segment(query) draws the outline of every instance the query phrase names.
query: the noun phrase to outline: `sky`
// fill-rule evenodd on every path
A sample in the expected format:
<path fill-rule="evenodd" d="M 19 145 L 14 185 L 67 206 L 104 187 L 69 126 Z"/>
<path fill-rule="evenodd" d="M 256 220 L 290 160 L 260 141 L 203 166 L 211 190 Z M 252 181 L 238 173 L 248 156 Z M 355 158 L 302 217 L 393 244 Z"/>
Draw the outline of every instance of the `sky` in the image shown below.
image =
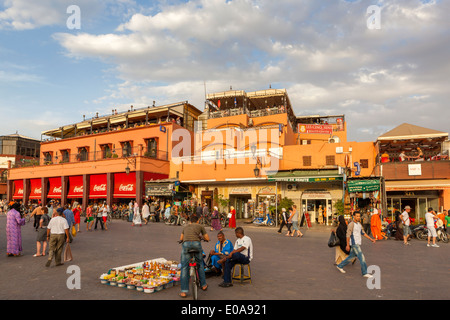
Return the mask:
<path fill-rule="evenodd" d="M 225 91 L 229 89 L 251 91 L 273 88 L 286 88 L 296 115 L 346 115 L 349 141 L 375 141 L 377 137 L 405 122 L 449 133 L 450 102 L 450 0 L 390 0 L 353 1 L 337 0 L 188 0 L 144 1 L 122 0 L 0 0 L 0 118 L 0 135 L 16 133 L 39 139 L 42 131 L 82 121 L 83 116 L 110 114 L 113 108 L 124 112 L 131 105 L 137 107 L 187 101 L 203 111 L 206 85 L 207 93 Z M 379 8 L 379 15 L 367 8 L 374 5 Z M 368 23 L 373 17 L 378 25 Z M 75 5 L 80 11 L 68 10 Z M 79 29 L 73 28 L 79 22 Z"/>

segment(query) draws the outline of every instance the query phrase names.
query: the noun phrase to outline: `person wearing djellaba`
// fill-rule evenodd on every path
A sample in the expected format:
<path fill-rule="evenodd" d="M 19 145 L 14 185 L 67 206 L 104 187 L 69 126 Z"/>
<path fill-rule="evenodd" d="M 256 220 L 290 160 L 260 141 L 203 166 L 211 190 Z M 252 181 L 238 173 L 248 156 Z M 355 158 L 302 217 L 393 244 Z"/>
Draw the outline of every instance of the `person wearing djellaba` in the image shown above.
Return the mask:
<path fill-rule="evenodd" d="M 20 211 L 20 204 L 16 202 L 10 204 L 10 209 L 7 214 L 6 234 L 7 236 L 7 256 L 20 256 L 22 251 L 23 251 L 22 244 L 21 226 L 25 225 L 25 218 L 22 218 Z"/>
<path fill-rule="evenodd" d="M 217 235 L 218 241 L 215 246 L 215 249 L 210 251 L 210 256 L 212 267 L 213 265 L 212 270 L 217 274 L 215 275 L 220 275 L 222 271 L 222 266 L 220 262 L 218 262 L 233 251 L 234 247 L 231 241 L 227 240 L 223 232 L 219 231 Z"/>

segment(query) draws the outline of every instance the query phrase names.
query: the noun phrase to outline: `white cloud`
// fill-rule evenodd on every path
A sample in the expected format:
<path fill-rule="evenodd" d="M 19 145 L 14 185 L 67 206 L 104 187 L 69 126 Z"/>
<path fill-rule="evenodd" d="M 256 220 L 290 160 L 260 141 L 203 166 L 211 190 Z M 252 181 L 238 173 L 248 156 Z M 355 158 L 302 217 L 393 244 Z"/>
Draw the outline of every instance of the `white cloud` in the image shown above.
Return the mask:
<path fill-rule="evenodd" d="M 286 87 L 297 113 L 310 112 L 316 114 L 320 111 L 337 114 L 347 112 L 358 138 L 368 137 L 388 125 L 418 119 L 426 122 L 418 124 L 443 129 L 447 126 L 440 114 L 448 114 L 446 103 L 450 97 L 448 92 L 450 65 L 448 58 L 449 42 L 442 40 L 448 38 L 449 22 L 446 14 L 450 9 L 449 2 L 406 0 L 381 1 L 382 30 L 369 30 L 366 26 L 366 2 L 333 1 L 326 4 L 311 0 L 260 1 L 240 0 L 193 0 L 186 3 L 167 4 L 163 1 L 155 11 L 143 10 L 132 14 L 109 33 L 101 34 L 79 33 L 58 33 L 53 36 L 66 50 L 68 57 L 98 59 L 112 65 L 120 83 L 95 101 L 99 104 L 109 104 L 131 102 L 148 106 L 153 100 L 170 102 L 181 100 L 195 101 L 199 107 L 203 107 L 203 80 L 214 85 L 208 86 L 208 92 L 227 90 L 231 84 L 235 89 L 254 90 L 265 88 L 270 84 Z M 359 131 L 363 124 L 374 129 Z"/>

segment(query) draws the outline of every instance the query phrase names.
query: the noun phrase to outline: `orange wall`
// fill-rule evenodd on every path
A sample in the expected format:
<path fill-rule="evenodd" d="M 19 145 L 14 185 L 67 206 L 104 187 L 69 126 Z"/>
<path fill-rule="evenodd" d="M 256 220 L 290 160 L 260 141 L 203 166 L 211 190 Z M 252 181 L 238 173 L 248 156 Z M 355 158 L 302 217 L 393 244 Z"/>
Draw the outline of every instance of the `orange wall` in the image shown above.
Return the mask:
<path fill-rule="evenodd" d="M 326 155 L 335 155 L 335 164 L 342 167 L 345 166 L 345 154 L 336 154 L 336 147 L 343 147 L 343 152 L 348 152 L 350 147 L 352 148 L 351 158 L 352 164 L 355 162 L 360 162 L 361 159 L 368 159 L 368 169 L 361 168 L 361 176 L 370 176 L 375 165 L 375 155 L 376 157 L 375 147 L 373 142 L 358 142 L 332 143 L 324 142 L 326 143 L 319 144 L 287 146 L 284 147 L 283 158 L 280 170 L 303 169 L 311 169 L 326 168 Z M 303 156 L 311 156 L 311 166 L 303 166 Z"/>
<path fill-rule="evenodd" d="M 166 128 L 166 133 L 160 132 L 160 125 L 150 125 L 145 127 L 131 128 L 118 131 L 113 131 L 102 133 L 54 141 L 43 143 L 41 145 L 41 165 L 44 161 L 44 152 L 52 151 L 54 157 L 56 152 L 61 157 L 61 150 L 65 150 L 70 149 L 70 153 L 72 156 L 78 154 L 78 147 L 87 147 L 89 153 L 102 151 L 100 145 L 108 144 L 112 144 L 112 149 L 122 149 L 121 142 L 133 140 L 133 147 L 143 146 L 143 151 L 146 152 L 146 146 L 145 139 L 154 138 L 158 138 L 158 150 L 165 151 L 169 151 L 169 159 L 172 148 L 172 143 L 170 139 L 173 129 L 184 129 L 176 124 L 166 123 L 162 125 Z M 169 137 L 169 141 L 167 141 L 167 137 Z"/>

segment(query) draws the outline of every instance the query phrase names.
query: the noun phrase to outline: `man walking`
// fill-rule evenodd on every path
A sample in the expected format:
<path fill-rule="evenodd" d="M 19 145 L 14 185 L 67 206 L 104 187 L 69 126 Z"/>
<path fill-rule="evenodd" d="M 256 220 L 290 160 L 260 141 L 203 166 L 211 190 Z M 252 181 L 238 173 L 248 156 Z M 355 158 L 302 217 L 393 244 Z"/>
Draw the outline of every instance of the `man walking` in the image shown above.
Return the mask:
<path fill-rule="evenodd" d="M 439 247 L 436 243 L 437 232 L 436 231 L 434 223 L 435 223 L 435 219 L 439 219 L 438 218 L 433 209 L 433 208 L 430 207 L 425 215 L 426 224 L 428 231 L 428 240 L 427 247 Z M 431 237 L 433 237 L 433 243 L 431 246 L 430 243 Z"/>
<path fill-rule="evenodd" d="M 287 226 L 288 222 L 288 218 L 290 217 L 287 217 L 286 209 L 284 208 L 282 208 L 282 213 L 281 218 L 282 216 L 280 227 L 278 231 L 278 233 L 281 233 L 284 226 Z"/>
<path fill-rule="evenodd" d="M 336 267 L 342 273 L 346 273 L 346 271 L 342 269 L 356 257 L 357 257 L 361 266 L 361 270 L 363 277 L 370 278 L 373 276 L 367 273 L 367 266 L 364 255 L 361 249 L 362 236 L 366 237 L 374 243 L 377 241 L 368 236 L 364 231 L 360 222 L 361 220 L 361 215 L 359 211 L 355 211 L 353 214 L 353 221 L 348 224 L 346 236 L 347 241 L 346 250 L 350 252 L 349 256 Z"/>
<path fill-rule="evenodd" d="M 49 268 L 54 256 L 55 260 L 56 266 L 60 266 L 64 264 L 61 261 L 61 257 L 63 249 L 65 238 L 67 243 L 69 243 L 69 226 L 67 220 L 63 216 L 63 209 L 58 207 L 57 212 L 57 216 L 51 219 L 47 227 L 47 240 L 49 243 L 49 257 L 47 262 L 45 266 Z"/>
<path fill-rule="evenodd" d="M 404 211 L 401 215 L 401 219 L 403 223 L 403 234 L 404 244 L 406 245 L 410 245 L 410 243 L 408 243 L 408 239 L 412 233 L 411 234 L 410 226 L 410 222 L 409 213 L 411 209 L 410 206 L 405 206 Z"/>
<path fill-rule="evenodd" d="M 69 233 L 70 243 L 72 243 L 73 239 L 72 232 L 71 234 L 72 227 L 75 223 L 74 215 L 72 210 L 71 209 L 70 210 L 68 205 L 65 205 L 64 208 L 63 215 L 67 221 L 69 226 Z"/>

